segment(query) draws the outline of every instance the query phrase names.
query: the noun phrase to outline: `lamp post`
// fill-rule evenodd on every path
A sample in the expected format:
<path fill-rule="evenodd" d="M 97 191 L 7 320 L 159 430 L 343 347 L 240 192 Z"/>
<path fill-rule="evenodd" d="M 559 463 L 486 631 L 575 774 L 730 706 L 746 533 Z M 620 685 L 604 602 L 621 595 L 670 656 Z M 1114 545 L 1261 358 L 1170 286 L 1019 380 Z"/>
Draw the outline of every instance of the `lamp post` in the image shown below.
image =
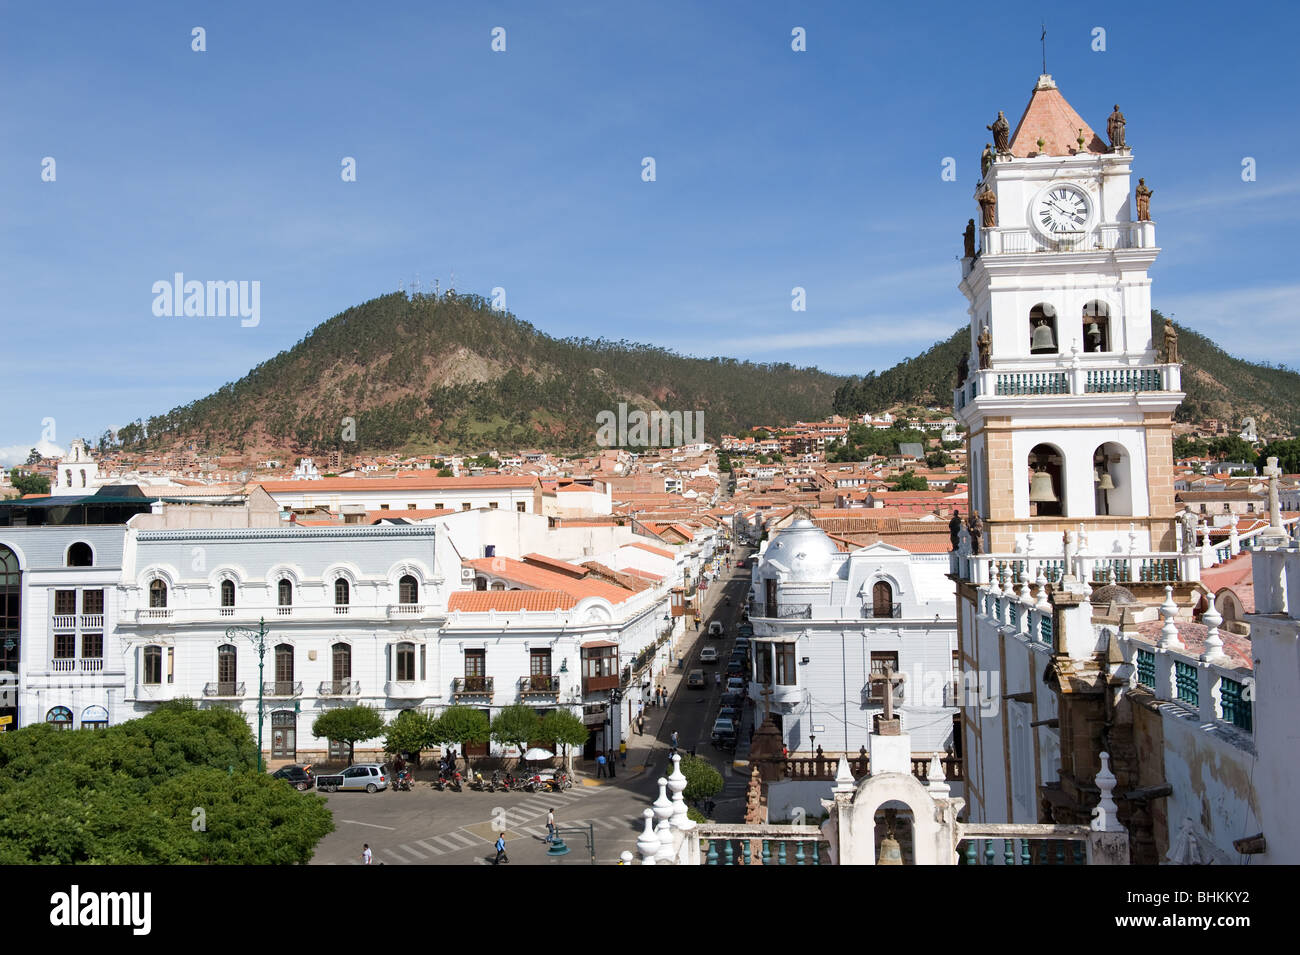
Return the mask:
<path fill-rule="evenodd" d="M 264 618 L 259 618 L 259 624 L 256 629 L 243 626 L 234 626 L 226 628 L 226 638 L 232 640 L 243 638 L 249 640 L 257 651 L 259 663 L 258 694 L 258 727 L 257 756 L 259 773 L 263 771 L 264 684 L 263 683 L 264 657 L 266 650 L 266 638 L 269 634 L 265 626 Z"/>

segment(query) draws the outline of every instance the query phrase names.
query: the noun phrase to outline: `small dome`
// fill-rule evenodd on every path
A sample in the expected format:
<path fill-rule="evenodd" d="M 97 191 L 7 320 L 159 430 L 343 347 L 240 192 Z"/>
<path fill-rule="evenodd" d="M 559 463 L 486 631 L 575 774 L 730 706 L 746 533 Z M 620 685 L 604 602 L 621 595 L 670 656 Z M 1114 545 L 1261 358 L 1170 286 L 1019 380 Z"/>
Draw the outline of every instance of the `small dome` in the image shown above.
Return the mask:
<path fill-rule="evenodd" d="M 795 581 L 810 581 L 827 579 L 833 575 L 834 562 L 840 551 L 827 534 L 808 519 L 802 518 L 796 520 L 776 535 L 769 543 L 764 553 L 764 559 L 778 562 L 790 570 L 785 579 Z M 763 576 L 776 576 L 772 573 Z"/>
<path fill-rule="evenodd" d="M 1119 605 L 1131 605 L 1139 603 L 1131 591 L 1120 585 L 1111 584 L 1095 589 L 1089 599 L 1092 606 L 1098 606 L 1114 604 Z"/>

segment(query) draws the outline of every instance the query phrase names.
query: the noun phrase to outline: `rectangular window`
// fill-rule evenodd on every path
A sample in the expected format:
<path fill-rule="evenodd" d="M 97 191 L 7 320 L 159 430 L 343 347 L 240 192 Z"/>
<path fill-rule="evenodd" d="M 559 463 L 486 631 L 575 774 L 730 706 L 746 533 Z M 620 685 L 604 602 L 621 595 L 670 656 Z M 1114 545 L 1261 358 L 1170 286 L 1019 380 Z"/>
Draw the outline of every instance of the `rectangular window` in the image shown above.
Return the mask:
<path fill-rule="evenodd" d="M 82 592 L 82 613 L 88 615 L 98 615 L 103 613 L 103 602 L 104 594 L 103 590 L 86 590 Z"/>
<path fill-rule="evenodd" d="M 594 647 L 582 649 L 583 659 L 583 677 L 588 678 L 596 678 L 617 676 L 617 647 Z"/>
<path fill-rule="evenodd" d="M 415 648 L 413 643 L 398 643 L 396 647 L 396 681 L 415 681 Z"/>
<path fill-rule="evenodd" d="M 548 648 L 544 649 L 532 649 L 530 652 L 530 676 L 549 676 L 551 673 L 551 650 Z"/>
<path fill-rule="evenodd" d="M 413 503 L 408 503 L 407 505 L 407 509 L 410 510 L 415 510 L 417 509 L 417 505 Z"/>
<path fill-rule="evenodd" d="M 427 648 L 425 644 L 421 644 L 420 649 L 419 662 L 420 660 L 419 673 L 420 680 L 426 679 L 426 650 Z"/>
<path fill-rule="evenodd" d="M 145 646 L 143 650 L 143 683 L 147 685 L 157 685 L 162 683 L 162 658 L 163 648 L 158 646 Z"/>
<path fill-rule="evenodd" d="M 498 509 L 498 502 L 492 501 L 494 502 L 490 502 L 489 507 L 492 511 Z"/>
<path fill-rule="evenodd" d="M 379 508 L 381 510 L 385 510 L 385 511 L 390 509 L 390 506 L 387 504 L 381 504 Z"/>
<path fill-rule="evenodd" d="M 462 502 L 462 510 L 467 511 L 471 509 L 471 502 Z"/>
<path fill-rule="evenodd" d="M 884 677 L 887 667 L 896 675 L 899 671 L 898 652 L 871 652 L 870 657 L 870 672 L 873 677 Z M 873 681 L 871 685 L 871 697 L 873 701 L 883 703 L 886 684 L 882 681 Z"/>
<path fill-rule="evenodd" d="M 76 612 L 76 590 L 55 590 L 55 615 L 74 615 Z"/>
<path fill-rule="evenodd" d="M 56 633 L 54 636 L 54 659 L 67 659 L 75 657 L 75 634 L 70 631 L 65 633 Z"/>
<path fill-rule="evenodd" d="M 84 633 L 82 636 L 82 657 L 88 659 L 99 659 L 103 657 L 103 633 Z"/>
<path fill-rule="evenodd" d="M 483 678 L 486 674 L 485 650 L 464 650 L 465 676 Z"/>
<path fill-rule="evenodd" d="M 516 511 L 522 513 L 526 512 L 526 504 L 523 502 L 516 502 Z"/>
<path fill-rule="evenodd" d="M 770 685 L 772 681 L 773 659 L 772 644 L 764 642 L 758 645 L 755 657 L 756 677 L 756 682 L 766 685 Z"/>
<path fill-rule="evenodd" d="M 170 684 L 174 683 L 174 647 L 167 647 L 167 683 Z"/>
<path fill-rule="evenodd" d="M 797 678 L 795 654 L 796 644 L 791 643 L 774 644 L 775 658 L 775 672 L 776 684 L 785 686 L 796 685 Z"/>

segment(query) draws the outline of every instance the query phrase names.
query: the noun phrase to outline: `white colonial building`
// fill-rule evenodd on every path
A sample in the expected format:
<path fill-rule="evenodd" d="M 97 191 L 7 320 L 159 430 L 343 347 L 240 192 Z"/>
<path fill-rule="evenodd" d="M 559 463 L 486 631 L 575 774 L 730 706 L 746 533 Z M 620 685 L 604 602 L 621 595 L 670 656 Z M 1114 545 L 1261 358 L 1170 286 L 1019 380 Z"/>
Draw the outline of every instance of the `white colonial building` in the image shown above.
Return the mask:
<path fill-rule="evenodd" d="M 771 712 L 790 751 L 807 750 L 813 746 L 854 753 L 868 742 L 873 716 L 883 711 L 883 683 L 870 681 L 888 668 L 906 678 L 893 695 L 903 726 L 920 753 L 944 753 L 954 748 L 954 663 L 957 646 L 954 599 L 946 554 L 915 554 L 882 541 L 842 554 L 828 535 L 807 519 L 797 519 L 766 542 L 753 567 L 749 614 L 754 627 L 754 670 L 751 691 L 761 714 L 770 689 Z"/>

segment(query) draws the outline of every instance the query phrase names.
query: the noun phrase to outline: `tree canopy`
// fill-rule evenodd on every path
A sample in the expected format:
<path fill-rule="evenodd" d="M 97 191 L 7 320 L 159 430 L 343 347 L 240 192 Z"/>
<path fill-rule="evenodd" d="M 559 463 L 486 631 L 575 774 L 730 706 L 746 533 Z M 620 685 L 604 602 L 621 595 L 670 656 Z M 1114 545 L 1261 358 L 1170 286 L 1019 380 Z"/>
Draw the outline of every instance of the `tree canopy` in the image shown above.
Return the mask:
<path fill-rule="evenodd" d="M 523 704 L 515 704 L 503 708 L 491 721 L 491 737 L 506 746 L 517 746 L 522 754 L 528 747 L 528 743 L 539 738 L 541 727 L 541 721 L 534 709 Z"/>
<path fill-rule="evenodd" d="M 312 730 L 313 735 L 349 744 L 349 765 L 352 761 L 355 743 L 378 737 L 385 729 L 384 721 L 377 710 L 363 705 L 355 705 L 330 710 L 323 713 L 313 721 Z"/>

